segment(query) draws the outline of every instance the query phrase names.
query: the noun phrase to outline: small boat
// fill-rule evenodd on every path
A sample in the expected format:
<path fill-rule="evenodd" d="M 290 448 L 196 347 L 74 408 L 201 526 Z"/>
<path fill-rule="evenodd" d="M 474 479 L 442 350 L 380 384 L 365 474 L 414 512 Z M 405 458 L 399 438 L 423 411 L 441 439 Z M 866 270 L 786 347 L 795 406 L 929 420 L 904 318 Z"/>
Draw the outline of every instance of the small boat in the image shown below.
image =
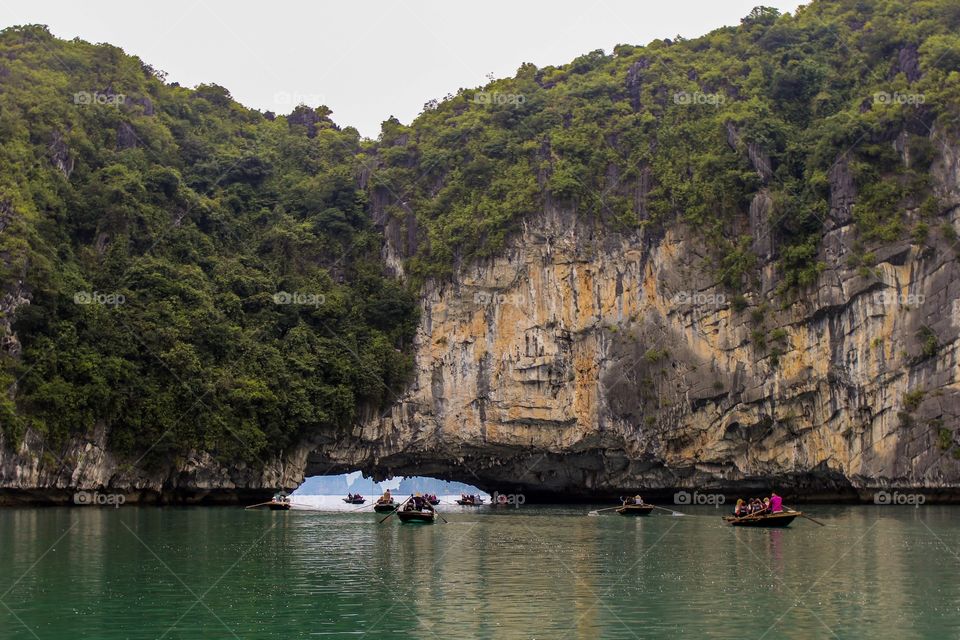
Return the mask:
<path fill-rule="evenodd" d="M 356 495 L 348 494 L 348 497 L 343 499 L 344 502 L 348 504 L 356 504 L 354 505 L 364 504 L 365 500 L 362 496 L 358 494 Z"/>
<path fill-rule="evenodd" d="M 470 495 L 468 496 L 462 496 L 461 499 L 457 499 L 456 502 L 458 505 L 465 506 L 482 506 L 484 503 L 483 499 L 479 496 Z"/>
<path fill-rule="evenodd" d="M 733 516 L 724 516 L 723 520 L 734 526 L 761 527 L 787 527 L 795 518 L 804 515 L 800 512 L 794 511 L 780 511 L 782 512 L 753 514 L 741 517 Z"/>
<path fill-rule="evenodd" d="M 434 494 L 429 494 L 425 496 L 425 497 L 430 504 L 435 506 L 439 504 L 440 504 L 440 499 Z"/>
<path fill-rule="evenodd" d="M 623 506 L 616 509 L 617 513 L 624 516 L 645 516 L 650 514 L 655 508 L 653 505 L 645 504 L 630 504 L 624 503 Z"/>
<path fill-rule="evenodd" d="M 397 511 L 396 514 L 402 523 L 419 523 L 430 524 L 434 523 L 437 517 L 436 511 L 432 509 L 424 509 L 420 510 L 414 509 L 412 510 L 405 510 Z"/>
<path fill-rule="evenodd" d="M 292 507 L 288 496 L 284 494 L 276 494 L 267 505 L 270 510 L 288 510 Z"/>
<path fill-rule="evenodd" d="M 374 511 L 378 513 L 386 513 L 394 511 L 398 506 L 395 501 L 391 500 L 390 502 L 382 502 L 378 501 L 374 506 Z"/>

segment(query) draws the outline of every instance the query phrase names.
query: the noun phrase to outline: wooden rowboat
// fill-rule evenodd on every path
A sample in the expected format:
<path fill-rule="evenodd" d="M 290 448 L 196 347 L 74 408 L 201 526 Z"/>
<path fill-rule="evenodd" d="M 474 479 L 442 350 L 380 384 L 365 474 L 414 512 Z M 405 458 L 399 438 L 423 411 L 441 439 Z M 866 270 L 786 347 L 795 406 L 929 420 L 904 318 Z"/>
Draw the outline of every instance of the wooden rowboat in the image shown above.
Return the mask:
<path fill-rule="evenodd" d="M 482 506 L 486 503 L 480 498 L 466 499 L 457 499 L 456 502 L 458 505 L 465 506 Z"/>
<path fill-rule="evenodd" d="M 653 505 L 641 504 L 626 504 L 616 509 L 617 513 L 624 516 L 644 516 L 648 515 L 653 511 L 654 507 Z"/>
<path fill-rule="evenodd" d="M 418 523 L 431 524 L 435 522 L 437 515 L 436 510 L 412 510 L 408 511 L 403 510 L 395 512 L 402 523 Z"/>
<path fill-rule="evenodd" d="M 268 504 L 269 510 L 288 510 L 292 507 L 289 501 L 272 501 Z"/>
<path fill-rule="evenodd" d="M 804 515 L 800 512 L 794 511 L 781 511 L 782 512 L 756 514 L 741 517 L 731 516 L 724 516 L 723 520 L 733 526 L 762 527 L 787 527 L 795 518 Z"/>
<path fill-rule="evenodd" d="M 377 502 L 374 507 L 374 511 L 378 513 L 387 513 L 393 511 L 397 508 L 397 502 L 392 501 L 388 503 Z"/>
<path fill-rule="evenodd" d="M 352 497 L 344 498 L 343 501 L 348 504 L 364 504 L 365 498 L 359 496 L 355 496 L 357 497 Z"/>

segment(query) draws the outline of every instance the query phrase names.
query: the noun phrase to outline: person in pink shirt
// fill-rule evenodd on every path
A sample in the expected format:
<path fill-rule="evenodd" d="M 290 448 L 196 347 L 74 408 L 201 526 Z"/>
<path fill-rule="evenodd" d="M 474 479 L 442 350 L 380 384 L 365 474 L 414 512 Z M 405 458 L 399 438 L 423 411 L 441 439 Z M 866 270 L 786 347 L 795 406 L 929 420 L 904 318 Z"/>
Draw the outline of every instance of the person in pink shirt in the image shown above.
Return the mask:
<path fill-rule="evenodd" d="M 782 511 L 782 498 L 773 491 L 770 498 L 770 512 L 774 513 Z"/>

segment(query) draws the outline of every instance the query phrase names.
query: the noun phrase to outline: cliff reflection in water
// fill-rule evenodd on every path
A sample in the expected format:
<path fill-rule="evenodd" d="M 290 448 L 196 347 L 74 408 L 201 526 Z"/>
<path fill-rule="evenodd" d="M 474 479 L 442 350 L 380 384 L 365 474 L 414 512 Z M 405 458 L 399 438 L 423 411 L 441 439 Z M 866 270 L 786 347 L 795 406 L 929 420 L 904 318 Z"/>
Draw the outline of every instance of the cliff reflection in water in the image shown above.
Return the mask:
<path fill-rule="evenodd" d="M 946 550 L 960 544 L 960 528 L 954 507 L 815 507 L 826 528 L 799 519 L 787 530 L 734 529 L 719 521 L 720 509 L 688 508 L 689 516 L 652 515 L 648 517 L 586 516 L 587 508 L 565 507 L 502 509 L 441 508 L 450 524 L 401 525 L 364 511 L 328 513 L 313 511 L 263 512 L 224 508 L 127 508 L 19 509 L 0 511 L 0 593 L 7 591 L 0 614 L 4 638 L 106 639 L 174 637 L 248 637 L 285 639 L 310 635 L 341 637 L 366 633 L 366 638 L 594 638 L 759 637 L 766 633 L 790 639 L 827 636 L 883 638 L 956 636 L 960 631 L 960 586 L 955 579 L 957 562 Z"/>

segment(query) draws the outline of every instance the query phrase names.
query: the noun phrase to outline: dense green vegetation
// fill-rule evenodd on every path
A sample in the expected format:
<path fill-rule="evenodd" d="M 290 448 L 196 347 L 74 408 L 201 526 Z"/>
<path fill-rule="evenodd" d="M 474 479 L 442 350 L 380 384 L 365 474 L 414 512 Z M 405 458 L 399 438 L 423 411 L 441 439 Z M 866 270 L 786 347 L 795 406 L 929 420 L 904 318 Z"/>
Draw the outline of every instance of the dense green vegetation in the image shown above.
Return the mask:
<path fill-rule="evenodd" d="M 771 224 L 785 294 L 807 286 L 816 280 L 818 244 L 830 209 L 830 173 L 841 158 L 849 167 L 859 196 L 852 213 L 865 242 L 886 242 L 907 236 L 902 213 L 919 206 L 928 217 L 939 213 L 936 201 L 929 197 L 927 172 L 939 142 L 954 134 L 960 102 L 960 5 L 951 0 L 840 0 L 812 3 L 793 16 L 758 7 L 736 28 L 723 28 L 691 41 L 658 40 L 644 47 L 618 46 L 610 56 L 596 50 L 560 67 L 521 66 L 514 78 L 496 80 L 480 90 L 465 90 L 429 107 L 409 128 L 394 122 L 385 127 L 381 155 L 387 166 L 376 178 L 407 204 L 393 208 L 396 217 L 415 215 L 426 239 L 411 266 L 420 277 L 448 274 L 462 261 L 496 252 L 519 220 L 551 199 L 614 228 L 663 225 L 682 219 L 703 230 L 718 249 L 719 280 L 737 291 L 748 285 L 757 260 L 742 234 L 749 203 L 760 187 L 768 188 L 774 205 Z M 770 157 L 771 173 L 765 181 L 751 165 L 745 148 L 752 143 Z M 903 132 L 910 149 L 910 167 L 904 166 L 892 142 Z M 650 177 L 645 209 L 636 193 L 642 176 Z M 738 132 L 737 149 L 728 144 L 728 123 Z"/>
<path fill-rule="evenodd" d="M 193 448 L 253 462 L 311 432 L 347 427 L 360 411 L 384 408 L 407 381 L 417 305 L 413 293 L 424 278 L 450 276 L 461 263 L 498 252 L 523 218 L 554 202 L 616 232 L 687 222 L 700 230 L 717 253 L 710 265 L 743 311 L 759 265 L 746 222 L 749 204 L 760 188 L 771 194 L 770 232 L 785 297 L 801 291 L 817 278 L 819 244 L 830 212 L 831 180 L 838 165 L 848 168 L 857 196 L 851 213 L 861 236 L 853 265 L 869 275 L 877 245 L 953 232 L 939 221 L 940 205 L 930 194 L 928 170 L 942 140 L 955 138 L 960 95 L 960 7 L 954 0 L 841 0 L 811 4 L 793 16 L 758 7 L 739 25 L 696 38 L 590 52 L 561 67 L 521 66 L 516 75 L 430 103 L 410 126 L 390 119 L 375 143 L 331 122 L 328 109 L 300 107 L 287 118 L 245 109 L 216 84 L 190 90 L 166 83 L 161 73 L 114 47 L 56 40 L 41 26 L 0 31 L 0 294 L 24 290 L 32 300 L 10 319 L 23 347 L 0 349 L 0 425 L 15 440 L 32 426 L 54 443 L 106 424 L 115 450 L 149 461 L 166 460 Z M 382 237 L 370 222 L 373 201 L 418 238 L 407 259 L 408 283 L 386 276 L 379 257 Z M 769 171 L 758 172 L 747 149 L 769 158 Z M 908 166 L 894 146 L 909 146 Z"/>
<path fill-rule="evenodd" d="M 114 449 L 157 461 L 196 447 L 235 460 L 259 460 L 308 432 L 350 425 L 359 409 L 386 407 L 404 383 L 411 361 L 407 349 L 415 324 L 415 299 L 400 283 L 382 274 L 379 239 L 366 214 L 366 196 L 356 180 L 367 154 L 355 129 L 337 129 L 322 110 L 297 112 L 315 131 L 241 107 L 219 86 L 202 86 L 193 91 L 165 84 L 151 68 L 113 47 L 58 41 L 41 28 L 28 27 L 0 33 L 0 199 L 14 215 L 0 235 L 5 288 L 24 277 L 33 301 L 19 309 L 13 326 L 23 345 L 22 356 L 4 361 L 2 388 L 17 380 L 15 397 L 0 397 L 3 431 L 16 439 L 31 425 L 56 441 L 107 424 Z M 52 162 L 59 138 L 74 167 L 68 178 Z"/>

